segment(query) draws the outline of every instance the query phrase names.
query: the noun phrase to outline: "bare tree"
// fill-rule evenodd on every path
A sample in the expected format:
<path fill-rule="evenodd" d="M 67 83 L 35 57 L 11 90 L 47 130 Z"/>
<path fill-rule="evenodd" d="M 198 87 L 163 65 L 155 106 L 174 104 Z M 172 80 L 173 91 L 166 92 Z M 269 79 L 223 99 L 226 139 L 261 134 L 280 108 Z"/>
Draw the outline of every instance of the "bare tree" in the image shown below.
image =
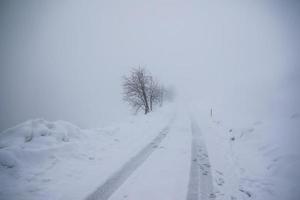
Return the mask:
<path fill-rule="evenodd" d="M 137 112 L 141 109 L 143 109 L 145 114 L 146 114 L 150 111 L 149 108 L 147 91 L 150 80 L 150 76 L 148 76 L 146 70 L 140 67 L 136 69 L 132 69 L 131 74 L 127 77 L 123 77 L 124 80 L 123 84 L 124 94 L 124 100 L 130 104 L 135 110 Z"/>
<path fill-rule="evenodd" d="M 149 79 L 149 85 L 148 90 L 149 98 L 150 110 L 151 112 L 153 110 L 153 106 L 158 103 L 159 103 L 160 92 L 160 88 L 158 82 L 154 80 L 152 76 L 150 76 Z"/>
<path fill-rule="evenodd" d="M 136 113 L 140 110 L 143 109 L 145 114 L 153 110 L 154 106 L 157 105 L 162 106 L 164 99 L 165 93 L 166 91 L 162 85 L 155 79 L 144 68 L 138 67 L 140 68 L 132 69 L 132 70 L 129 76 L 123 77 L 123 85 L 124 95 L 123 99 L 130 104 L 133 109 L 134 109 Z"/>

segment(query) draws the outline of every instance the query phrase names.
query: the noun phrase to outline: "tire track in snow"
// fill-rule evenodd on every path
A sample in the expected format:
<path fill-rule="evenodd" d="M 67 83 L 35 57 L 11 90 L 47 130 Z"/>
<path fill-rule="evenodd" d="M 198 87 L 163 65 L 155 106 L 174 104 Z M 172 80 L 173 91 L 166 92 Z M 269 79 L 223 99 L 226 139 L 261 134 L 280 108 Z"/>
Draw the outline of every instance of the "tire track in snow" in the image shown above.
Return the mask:
<path fill-rule="evenodd" d="M 213 192 L 213 185 L 211 169 L 209 161 L 208 155 L 204 141 L 202 137 L 200 129 L 198 125 L 195 120 L 191 118 L 192 143 L 191 154 L 191 163 L 189 183 L 188 187 L 187 200 L 202 200 L 215 199 L 215 195 Z"/>
<path fill-rule="evenodd" d="M 170 127 L 170 124 L 174 122 L 175 117 L 173 117 L 170 122 L 165 128 L 161 130 L 157 136 L 147 145 L 140 151 L 128 161 L 115 173 L 109 178 L 98 188 L 91 194 L 85 199 L 87 200 L 107 200 L 126 180 L 142 163 L 144 163 L 151 154 L 158 146 L 167 135 L 169 131 Z"/>

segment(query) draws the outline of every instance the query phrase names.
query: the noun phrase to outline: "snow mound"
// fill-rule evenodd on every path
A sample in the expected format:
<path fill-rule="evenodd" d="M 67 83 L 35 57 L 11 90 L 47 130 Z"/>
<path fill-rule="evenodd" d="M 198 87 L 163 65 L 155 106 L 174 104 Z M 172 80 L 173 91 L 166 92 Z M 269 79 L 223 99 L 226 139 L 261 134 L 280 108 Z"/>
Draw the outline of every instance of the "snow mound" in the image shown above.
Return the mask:
<path fill-rule="evenodd" d="M 169 122 L 169 118 L 173 115 L 173 110 L 167 110 L 161 109 L 161 112 L 153 113 L 149 115 L 134 116 L 127 121 L 106 127 L 102 127 L 93 129 L 81 129 L 70 123 L 62 121 L 51 122 L 41 119 L 30 120 L 4 131 L 0 135 L 0 199 L 11 200 L 32 200 L 49 199 L 53 200 L 64 199 L 69 199 L 76 200 L 83 199 L 91 193 L 112 174 L 116 171 L 157 135 L 158 132 Z"/>
<path fill-rule="evenodd" d="M 34 148 L 51 147 L 59 144 L 65 142 L 69 142 L 70 140 L 74 140 L 79 139 L 81 135 L 80 133 L 80 129 L 72 124 L 68 122 L 63 121 L 51 122 L 41 119 L 33 119 L 35 120 L 30 120 L 14 127 L 6 130 L 0 134 L 0 149 L 19 146 Z"/>
<path fill-rule="evenodd" d="M 6 169 L 14 168 L 17 164 L 17 162 L 15 158 L 12 153 L 4 150 L 5 151 L 0 151 L 0 169 L 3 168 L 8 168 Z"/>
<path fill-rule="evenodd" d="M 79 142 L 85 139 L 87 135 L 87 132 L 68 122 L 60 121 L 51 122 L 41 119 L 30 120 L 8 129 L 0 133 L 0 199 L 32 199 L 31 193 L 34 193 L 35 199 L 44 199 L 43 197 L 39 196 L 38 187 L 45 190 L 48 188 L 47 184 L 50 180 L 56 178 L 55 174 L 58 173 L 57 167 L 60 167 L 63 162 L 66 158 L 75 160 L 78 155 Z"/>

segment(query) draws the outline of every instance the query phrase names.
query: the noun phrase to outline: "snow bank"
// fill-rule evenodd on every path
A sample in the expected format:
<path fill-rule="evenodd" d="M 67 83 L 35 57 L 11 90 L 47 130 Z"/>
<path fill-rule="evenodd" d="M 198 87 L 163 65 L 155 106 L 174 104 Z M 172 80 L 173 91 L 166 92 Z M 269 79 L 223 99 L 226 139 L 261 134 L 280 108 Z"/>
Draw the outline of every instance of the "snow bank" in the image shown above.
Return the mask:
<path fill-rule="evenodd" d="M 130 158 L 156 136 L 161 129 L 167 124 L 173 114 L 167 110 L 162 109 L 158 112 L 145 116 L 135 116 L 127 122 L 91 130 L 83 130 L 67 122 L 61 121 L 51 122 L 41 119 L 30 120 L 0 133 L 0 199 L 11 200 L 37 200 L 41 199 L 45 200 L 68 199 L 84 199 Z"/>
<path fill-rule="evenodd" d="M 35 178 L 55 165 L 57 159 L 54 152 L 58 149 L 65 149 L 64 147 L 68 144 L 79 140 L 83 135 L 82 131 L 77 127 L 67 122 L 61 121 L 53 122 L 49 122 L 42 119 L 33 119 L 6 130 L 0 134 L 0 177 L 1 181 L 0 186 L 0 199 L 17 199 L 24 194 L 22 198 L 26 199 L 26 191 L 30 193 L 34 190 L 34 186 L 26 187 L 21 184 L 27 185 L 32 182 Z"/>
<path fill-rule="evenodd" d="M 73 139 L 76 140 L 80 138 L 80 129 L 72 124 L 64 121 L 50 122 L 46 121 L 42 119 L 37 119 L 33 120 L 30 120 L 5 131 L 0 134 L 0 149 L 21 146 L 24 148 L 35 148 L 35 149 L 55 146 L 60 144 L 64 142 L 68 142 Z"/>
<path fill-rule="evenodd" d="M 290 116 L 275 117 L 271 116 L 262 120 L 258 118 L 253 120 L 246 119 L 234 116 L 227 113 L 216 115 L 212 118 L 209 115 L 209 111 L 200 110 L 196 115 L 198 118 L 207 143 L 209 157 L 212 165 L 214 175 L 216 194 L 217 199 L 238 199 L 279 200 L 283 199 L 290 200 L 294 200 L 299 199 L 300 195 L 298 188 L 300 184 L 300 160 L 299 143 L 300 119 L 298 114 L 294 114 Z"/>

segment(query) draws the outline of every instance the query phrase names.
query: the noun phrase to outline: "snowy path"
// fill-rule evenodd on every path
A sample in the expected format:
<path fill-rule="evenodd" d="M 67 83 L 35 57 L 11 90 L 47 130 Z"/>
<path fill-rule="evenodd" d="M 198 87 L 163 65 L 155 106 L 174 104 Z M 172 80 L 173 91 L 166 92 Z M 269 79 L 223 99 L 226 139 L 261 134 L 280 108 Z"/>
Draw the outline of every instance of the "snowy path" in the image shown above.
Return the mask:
<path fill-rule="evenodd" d="M 211 170 L 205 144 L 199 127 L 196 121 L 189 119 L 188 115 L 184 115 L 179 117 L 162 131 L 160 132 L 158 136 L 133 158 L 128 161 L 125 165 L 93 193 L 86 200 L 102 200 L 106 199 L 115 200 L 125 199 L 136 200 L 151 200 L 155 199 L 172 200 L 200 200 L 215 199 L 213 192 L 213 186 Z"/>
<path fill-rule="evenodd" d="M 170 125 L 174 121 L 174 116 L 173 118 L 169 124 L 162 130 L 159 133 L 152 141 L 133 157 L 126 163 L 124 165 L 120 170 L 115 173 L 107 180 L 95 191 L 86 198 L 86 200 L 104 200 L 109 198 L 126 180 L 143 162 L 145 162 L 152 152 L 159 146 L 162 141 L 167 135 L 169 133 Z"/>
<path fill-rule="evenodd" d="M 281 179 L 288 181 L 291 177 L 279 177 L 278 171 L 289 172 L 290 168 L 284 168 L 288 162 L 290 166 L 300 163 L 298 157 L 289 151 L 285 152 L 281 150 L 271 138 L 274 130 L 281 130 L 278 121 L 271 121 L 262 123 L 252 122 L 237 122 L 230 118 L 222 117 L 214 119 L 206 115 L 204 110 L 178 108 L 174 109 L 171 107 L 147 116 L 134 117 L 126 122 L 96 129 L 85 130 L 63 121 L 51 122 L 40 119 L 30 120 L 7 130 L 0 134 L 0 199 L 13 200 L 38 200 L 43 199 L 60 200 L 64 199 L 85 200 L 185 200 L 260 199 L 292 199 L 286 197 L 293 195 L 292 188 L 286 190 L 281 188 Z M 297 133 L 299 122 L 291 119 L 286 122 L 295 128 L 293 135 Z"/>
<path fill-rule="evenodd" d="M 191 145 L 191 132 L 189 124 L 190 124 L 188 116 L 177 115 L 178 117 L 170 128 L 170 133 L 157 149 L 146 161 L 142 166 L 137 169 L 119 189 L 112 196 L 109 200 L 119 200 L 123 199 L 134 200 L 152 200 L 156 199 L 160 200 L 181 200 L 186 199 L 186 197 L 189 179 L 190 159 Z"/>
<path fill-rule="evenodd" d="M 187 200 L 200 200 L 215 199 L 213 191 L 213 184 L 212 180 L 211 167 L 208 156 L 205 144 L 202 137 L 200 129 L 198 125 L 194 119 L 191 119 L 192 141 L 191 165 L 190 174 L 189 186 L 187 196 Z"/>

